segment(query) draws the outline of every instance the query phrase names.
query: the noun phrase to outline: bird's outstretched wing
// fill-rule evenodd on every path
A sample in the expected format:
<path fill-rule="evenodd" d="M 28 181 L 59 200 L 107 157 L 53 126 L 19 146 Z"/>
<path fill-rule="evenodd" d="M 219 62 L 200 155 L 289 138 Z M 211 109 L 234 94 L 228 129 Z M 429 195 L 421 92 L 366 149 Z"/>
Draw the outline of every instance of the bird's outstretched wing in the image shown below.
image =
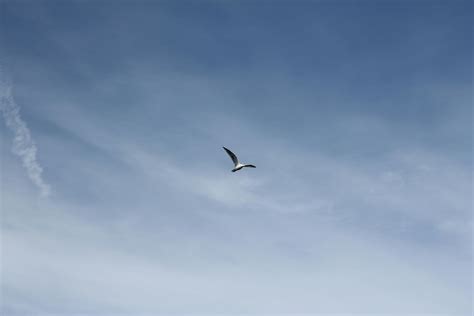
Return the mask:
<path fill-rule="evenodd" d="M 224 147 L 222 148 L 225 150 L 232 160 L 235 166 L 239 165 L 237 164 L 239 163 L 237 158 L 235 154 L 228 149 Z"/>
<path fill-rule="evenodd" d="M 243 166 L 246 167 L 256 168 L 256 166 L 251 164 L 247 164 Z"/>

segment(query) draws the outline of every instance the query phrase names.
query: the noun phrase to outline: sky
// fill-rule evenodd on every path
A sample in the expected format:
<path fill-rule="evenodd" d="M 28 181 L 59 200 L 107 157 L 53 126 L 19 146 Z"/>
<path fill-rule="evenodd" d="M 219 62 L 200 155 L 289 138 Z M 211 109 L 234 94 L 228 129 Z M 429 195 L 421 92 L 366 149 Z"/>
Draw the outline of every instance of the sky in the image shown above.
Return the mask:
<path fill-rule="evenodd" d="M 472 315 L 472 135 L 473 5 L 471 1 L 399 0 L 321 1 L 190 1 L 25 1 L 1 0 L 0 5 L 1 212 L 0 309 L 2 315 L 432 315 Z M 243 161 L 258 167 L 231 173 L 233 165 L 221 146 L 232 149 Z"/>

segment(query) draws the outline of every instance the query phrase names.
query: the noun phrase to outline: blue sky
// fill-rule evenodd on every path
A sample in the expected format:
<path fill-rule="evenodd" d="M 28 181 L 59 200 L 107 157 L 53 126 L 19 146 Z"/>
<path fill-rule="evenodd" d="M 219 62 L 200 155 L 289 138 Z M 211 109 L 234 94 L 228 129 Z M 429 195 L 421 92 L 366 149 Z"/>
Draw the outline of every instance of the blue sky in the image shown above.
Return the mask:
<path fill-rule="evenodd" d="M 1 107 L 5 123 L 1 125 L 2 161 L 1 282 L 1 309 L 3 315 L 102 315 L 313 314 L 470 315 L 472 311 L 472 9 L 471 1 L 376 1 L 1 1 Z M 234 173 L 222 146 L 227 147 L 258 168 Z"/>

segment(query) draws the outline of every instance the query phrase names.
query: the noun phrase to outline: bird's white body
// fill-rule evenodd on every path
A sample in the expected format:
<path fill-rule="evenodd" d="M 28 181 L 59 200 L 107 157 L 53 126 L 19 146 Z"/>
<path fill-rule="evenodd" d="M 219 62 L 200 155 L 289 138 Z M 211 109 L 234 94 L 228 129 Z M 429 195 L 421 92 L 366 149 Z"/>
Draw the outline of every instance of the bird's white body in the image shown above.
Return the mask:
<path fill-rule="evenodd" d="M 238 164 L 232 169 L 232 173 L 233 172 L 237 171 L 245 167 L 251 167 L 254 165 L 248 165 L 239 163 L 240 164 Z"/>
<path fill-rule="evenodd" d="M 223 147 L 234 163 L 234 167 L 231 172 L 235 172 L 242 169 L 242 168 L 246 167 L 257 168 L 253 165 L 249 164 L 243 164 L 239 162 L 236 155 L 228 149 L 224 147 Z"/>

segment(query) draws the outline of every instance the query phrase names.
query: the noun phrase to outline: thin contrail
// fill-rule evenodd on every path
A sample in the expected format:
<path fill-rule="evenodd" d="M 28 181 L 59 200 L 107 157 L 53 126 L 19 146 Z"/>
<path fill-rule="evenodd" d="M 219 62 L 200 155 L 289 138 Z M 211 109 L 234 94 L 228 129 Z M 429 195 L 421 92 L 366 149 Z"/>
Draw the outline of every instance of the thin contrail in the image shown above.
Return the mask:
<path fill-rule="evenodd" d="M 12 94 L 12 84 L 3 70 L 0 65 L 0 109 L 3 113 L 6 124 L 14 134 L 12 152 L 20 157 L 29 177 L 34 184 L 39 188 L 41 196 L 46 197 L 51 193 L 50 186 L 43 180 L 42 175 L 43 170 L 37 160 L 37 147 L 26 124 L 22 119 L 20 115 L 20 108 L 16 103 Z"/>

